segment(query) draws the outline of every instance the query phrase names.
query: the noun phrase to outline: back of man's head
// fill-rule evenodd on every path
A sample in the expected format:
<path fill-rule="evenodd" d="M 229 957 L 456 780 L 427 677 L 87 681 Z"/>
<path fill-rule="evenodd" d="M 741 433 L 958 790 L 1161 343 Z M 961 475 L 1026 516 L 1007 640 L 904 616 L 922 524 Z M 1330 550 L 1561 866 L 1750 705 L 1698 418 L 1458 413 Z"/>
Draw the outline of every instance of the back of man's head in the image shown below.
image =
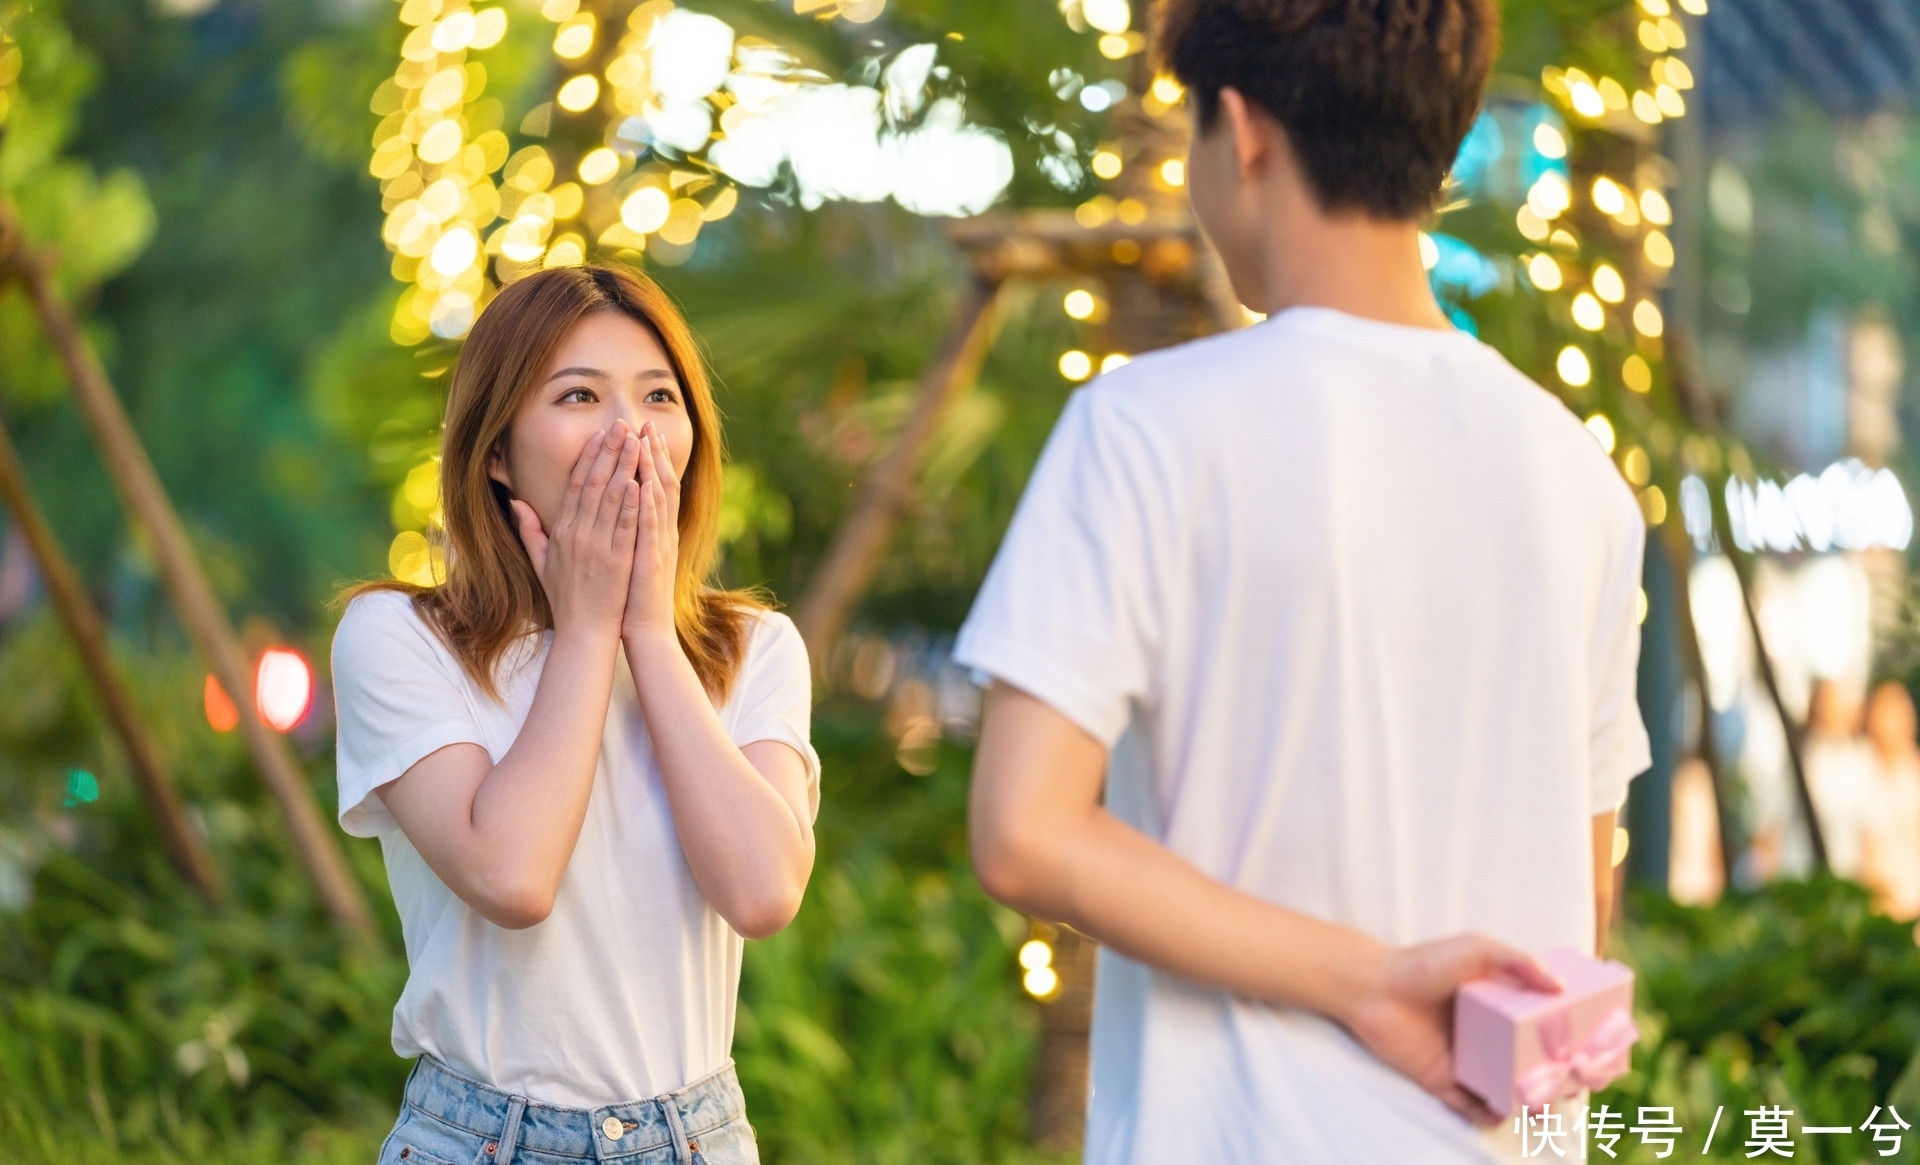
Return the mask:
<path fill-rule="evenodd" d="M 1219 115 L 1219 91 L 1231 87 L 1279 122 L 1322 210 L 1360 212 L 1381 219 L 1415 220 L 1429 213 L 1479 106 L 1498 38 L 1498 16 L 1493 0 L 1164 0 L 1158 16 L 1158 56 L 1189 92 L 1201 132 L 1211 129 Z"/>

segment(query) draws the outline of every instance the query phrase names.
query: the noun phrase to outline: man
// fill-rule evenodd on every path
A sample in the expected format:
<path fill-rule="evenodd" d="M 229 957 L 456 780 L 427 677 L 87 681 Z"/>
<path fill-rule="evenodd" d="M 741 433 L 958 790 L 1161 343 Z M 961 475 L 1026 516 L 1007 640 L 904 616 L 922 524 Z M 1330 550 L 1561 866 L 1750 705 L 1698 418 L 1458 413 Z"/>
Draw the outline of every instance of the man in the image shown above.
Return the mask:
<path fill-rule="evenodd" d="M 1094 1022 L 1088 1165 L 1173 1162 L 1477 1162 L 1515 1155 L 1518 1137 L 1450 1079 L 1450 1001 L 1460 982 L 1488 976 L 1551 991 L 1558 986 L 1530 955 L 1561 944 L 1593 951 L 1607 924 L 1614 811 L 1650 754 L 1633 696 L 1643 524 L 1629 489 L 1575 416 L 1480 342 L 1451 328 L 1432 297 L 1418 252 L 1418 230 L 1476 113 L 1498 32 L 1491 0 L 1175 0 L 1164 13 L 1158 48 L 1186 89 L 1197 122 L 1187 170 L 1193 207 L 1246 306 L 1271 317 L 1249 328 L 1141 357 L 1076 394 L 1060 420 L 956 647 L 959 661 L 991 677 L 972 796 L 973 858 L 987 892 L 1023 911 L 1069 924 L 1103 943 Z"/>

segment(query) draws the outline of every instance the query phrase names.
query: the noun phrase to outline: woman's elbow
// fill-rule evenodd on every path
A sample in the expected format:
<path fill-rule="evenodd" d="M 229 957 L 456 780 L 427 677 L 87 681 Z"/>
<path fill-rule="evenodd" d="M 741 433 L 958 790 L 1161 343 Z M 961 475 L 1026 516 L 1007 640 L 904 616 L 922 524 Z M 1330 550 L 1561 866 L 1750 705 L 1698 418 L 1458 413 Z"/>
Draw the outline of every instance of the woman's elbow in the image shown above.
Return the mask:
<path fill-rule="evenodd" d="M 755 940 L 768 938 L 784 929 L 797 917 L 803 898 L 805 882 L 796 882 L 751 895 L 743 895 L 722 913 L 734 930 L 744 938 Z"/>
<path fill-rule="evenodd" d="M 558 887 L 549 880 L 526 874 L 503 873 L 483 880 L 462 896 L 465 901 L 490 922 L 505 929 L 524 930 L 544 922 L 553 912 Z"/>

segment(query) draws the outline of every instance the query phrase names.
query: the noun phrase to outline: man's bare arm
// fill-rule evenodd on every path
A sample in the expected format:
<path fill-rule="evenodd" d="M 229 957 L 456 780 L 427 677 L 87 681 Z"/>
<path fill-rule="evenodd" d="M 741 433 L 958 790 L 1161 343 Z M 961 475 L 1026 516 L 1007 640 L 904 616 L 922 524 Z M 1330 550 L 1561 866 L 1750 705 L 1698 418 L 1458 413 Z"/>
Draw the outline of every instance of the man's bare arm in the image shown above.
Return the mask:
<path fill-rule="evenodd" d="M 1613 850 L 1617 811 L 1608 811 L 1592 817 L 1592 860 L 1593 864 L 1596 931 L 1595 954 L 1604 957 L 1613 903 L 1614 875 Z"/>
<path fill-rule="evenodd" d="M 1123 954 L 1167 972 L 1253 999 L 1315 1011 L 1345 1026 L 1377 1055 L 1461 1112 L 1485 1123 L 1492 1115 L 1452 1081 L 1450 1060 L 1451 996 L 1461 981 L 1496 976 L 1520 986 L 1555 991 L 1558 982 L 1528 955 L 1480 935 L 1466 935 L 1408 948 L 1391 948 L 1362 933 L 1280 907 L 1223 885 L 1106 811 L 1100 803 L 1108 752 L 1101 744 L 1048 704 L 1016 688 L 998 683 L 989 694 L 977 753 L 970 811 L 972 853 L 981 882 L 992 897 L 1037 916 L 1067 923 Z"/>

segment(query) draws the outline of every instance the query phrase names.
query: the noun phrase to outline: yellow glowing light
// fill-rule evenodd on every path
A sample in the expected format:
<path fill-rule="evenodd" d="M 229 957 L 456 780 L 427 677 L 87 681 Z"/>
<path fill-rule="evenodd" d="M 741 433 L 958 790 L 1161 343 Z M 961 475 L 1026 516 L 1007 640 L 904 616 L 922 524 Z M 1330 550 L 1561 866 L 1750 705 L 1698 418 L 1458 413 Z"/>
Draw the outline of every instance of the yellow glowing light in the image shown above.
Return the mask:
<path fill-rule="evenodd" d="M 1597 88 L 1589 81 L 1582 80 L 1577 82 L 1568 81 L 1568 98 L 1575 112 L 1587 118 L 1598 118 L 1605 113 L 1605 102 Z"/>
<path fill-rule="evenodd" d="M 1646 485 L 1650 474 L 1650 461 L 1644 449 L 1637 446 L 1631 446 L 1621 455 L 1620 466 L 1622 474 L 1628 481 L 1636 486 Z"/>
<path fill-rule="evenodd" d="M 1104 374 L 1130 363 L 1130 357 L 1124 353 L 1115 352 L 1109 354 L 1102 358 L 1099 367 L 1100 372 Z"/>
<path fill-rule="evenodd" d="M 562 85 L 556 95 L 555 101 L 563 110 L 576 113 L 584 111 L 592 107 L 599 97 L 600 85 L 597 77 L 590 73 L 575 76 Z"/>
<path fill-rule="evenodd" d="M 1564 383 L 1574 387 L 1580 387 L 1589 383 L 1591 378 L 1591 367 L 1585 352 L 1576 346 L 1567 345 L 1559 354 L 1556 360 L 1556 371 Z"/>
<path fill-rule="evenodd" d="M 1602 263 L 1594 270 L 1592 281 L 1594 293 L 1603 301 L 1610 303 L 1618 303 L 1624 300 L 1626 292 L 1624 280 L 1619 271 L 1608 264 Z"/>
<path fill-rule="evenodd" d="M 1669 46 L 1658 25 L 1652 20 L 1642 20 L 1638 27 L 1638 38 L 1643 47 L 1654 53 L 1664 53 Z"/>
<path fill-rule="evenodd" d="M 1647 522 L 1651 526 L 1658 526 L 1664 522 L 1668 511 L 1667 503 L 1663 492 L 1658 486 L 1650 485 L 1640 493 L 1640 499 Z"/>
<path fill-rule="evenodd" d="M 1022 981 L 1025 989 L 1034 998 L 1044 999 L 1052 995 L 1060 985 L 1057 973 L 1050 966 L 1043 966 L 1025 971 Z"/>
<path fill-rule="evenodd" d="M 443 69 L 436 73 L 420 88 L 417 100 L 420 107 L 428 110 L 441 111 L 460 103 L 465 93 L 466 77 L 465 70 L 456 66 Z"/>
<path fill-rule="evenodd" d="M 1162 163 L 1159 169 L 1159 175 L 1162 182 L 1167 186 L 1176 188 L 1184 186 L 1186 179 L 1185 162 L 1180 158 L 1169 158 Z"/>
<path fill-rule="evenodd" d="M 1650 125 L 1657 124 L 1662 121 L 1664 117 L 1655 98 L 1644 90 L 1638 90 L 1632 96 L 1632 109 L 1636 117 L 1643 122 Z"/>
<path fill-rule="evenodd" d="M 1640 0 L 1640 6 L 1648 15 L 1656 18 L 1670 15 L 1670 8 L 1667 0 Z"/>
<path fill-rule="evenodd" d="M 1672 218 L 1672 213 L 1668 201 L 1660 191 L 1651 188 L 1642 192 L 1640 199 L 1641 210 L 1647 221 L 1660 226 L 1670 225 Z"/>
<path fill-rule="evenodd" d="M 458 275 L 471 267 L 479 252 L 478 241 L 473 232 L 462 225 L 444 233 L 435 244 L 430 254 L 429 263 L 433 270 L 444 276 Z"/>
<path fill-rule="evenodd" d="M 1098 195 L 1075 208 L 1074 216 L 1077 223 L 1082 227 L 1091 228 L 1102 226 L 1113 219 L 1117 204 L 1109 195 Z"/>
<path fill-rule="evenodd" d="M 1686 90 L 1693 87 L 1694 79 L 1688 66 L 1679 58 L 1665 58 L 1664 69 L 1659 73 L 1655 73 L 1656 78 L 1678 90 Z M 1656 62 L 1657 67 L 1662 62 Z"/>
<path fill-rule="evenodd" d="M 400 22 L 410 26 L 424 25 L 438 16 L 443 7 L 443 0 L 406 0 L 399 14 Z"/>
<path fill-rule="evenodd" d="M 1536 126 L 1532 139 L 1535 150 L 1544 158 L 1557 159 L 1565 157 L 1567 153 L 1567 143 L 1561 132 L 1552 125 L 1544 122 Z"/>
<path fill-rule="evenodd" d="M 1662 37 L 1673 49 L 1685 49 L 1687 42 L 1686 36 L 1682 25 L 1677 21 L 1670 18 L 1661 18 L 1658 22 L 1659 30 Z"/>
<path fill-rule="evenodd" d="M 1621 187 L 1610 178 L 1603 176 L 1595 179 L 1592 188 L 1592 197 L 1595 207 L 1611 217 L 1621 213 L 1626 203 L 1626 196 Z"/>
<path fill-rule="evenodd" d="M 579 234 L 568 233 L 555 240 L 542 260 L 542 266 L 546 268 L 581 265 L 585 258 L 585 242 Z"/>
<path fill-rule="evenodd" d="M 1651 368 L 1647 361 L 1637 353 L 1627 357 L 1622 366 L 1622 379 L 1627 388 L 1636 393 L 1644 394 L 1650 392 L 1652 385 Z"/>
<path fill-rule="evenodd" d="M 1648 598 L 1644 588 L 1636 588 L 1636 623 L 1644 624 L 1649 608 Z M 1616 826 L 1615 850 L 1618 855 L 1614 862 L 1615 866 L 1625 857 L 1625 831 Z"/>
<path fill-rule="evenodd" d="M 461 128 L 457 121 L 446 119 L 438 122 L 429 127 L 422 136 L 417 152 L 422 161 L 434 164 L 447 162 L 459 153 L 464 143 Z"/>
<path fill-rule="evenodd" d="M 1604 310 L 1599 300 L 1592 293 L 1581 291 L 1573 300 L 1571 306 L 1571 315 L 1576 325 L 1587 331 L 1599 331 L 1605 324 Z"/>
<path fill-rule="evenodd" d="M 1538 253 L 1525 261 L 1525 269 L 1529 279 L 1536 287 L 1543 291 L 1557 291 L 1563 284 L 1563 275 L 1558 262 L 1550 254 Z"/>
<path fill-rule="evenodd" d="M 399 580 L 418 586 L 434 586 L 445 577 L 445 565 L 444 552 L 418 531 L 403 531 L 394 538 L 389 550 L 389 572 Z"/>
<path fill-rule="evenodd" d="M 584 192 L 579 184 L 568 182 L 555 187 L 549 192 L 553 205 L 552 217 L 557 220 L 568 220 L 579 214 L 584 204 Z"/>
<path fill-rule="evenodd" d="M 581 181 L 588 185 L 600 185 L 610 180 L 617 174 L 620 164 L 620 156 L 610 149 L 601 146 L 589 152 L 580 161 L 578 171 Z"/>
<path fill-rule="evenodd" d="M 1092 358 L 1085 352 L 1077 349 L 1071 349 L 1061 354 L 1058 363 L 1058 370 L 1064 378 L 1076 382 L 1085 380 L 1091 375 L 1093 368 Z"/>
<path fill-rule="evenodd" d="M 628 197 L 621 205 L 620 216 L 624 225 L 642 235 L 656 232 L 667 220 L 671 206 L 671 199 L 664 190 L 653 186 L 645 186 Z"/>
<path fill-rule="evenodd" d="M 1705 16 L 1709 10 L 1707 0 L 1678 0 L 1679 6 L 1685 13 L 1696 16 Z"/>
<path fill-rule="evenodd" d="M 545 248 L 546 233 L 550 226 L 548 221 L 533 215 L 522 215 L 514 220 L 502 233 L 500 251 L 505 258 L 515 262 L 529 262 L 540 257 Z"/>
<path fill-rule="evenodd" d="M 1685 114 L 1685 102 L 1676 89 L 1669 85 L 1662 84 L 1655 89 L 1655 100 L 1661 112 L 1669 118 L 1678 118 Z"/>
<path fill-rule="evenodd" d="M 1557 217 L 1571 205 L 1571 194 L 1565 178 L 1556 172 L 1550 171 L 1541 176 L 1528 191 L 1527 204 L 1539 218 L 1549 221 Z"/>
<path fill-rule="evenodd" d="M 1578 253 L 1579 245 L 1577 238 L 1571 230 L 1562 227 L 1553 230 L 1549 240 L 1550 245 L 1557 249 Z"/>
<path fill-rule="evenodd" d="M 1150 89 L 1151 95 L 1164 105 L 1171 106 L 1180 101 L 1184 92 L 1183 88 L 1175 78 L 1162 74 L 1155 77 Z"/>
<path fill-rule="evenodd" d="M 423 513 L 432 511 L 439 503 L 439 467 L 437 461 L 428 460 L 415 467 L 408 474 L 403 483 L 402 491 L 409 505 Z"/>
<path fill-rule="evenodd" d="M 1067 315 L 1076 320 L 1086 320 L 1093 315 L 1097 307 L 1096 297 L 1089 291 L 1082 289 L 1074 289 L 1066 294 L 1063 300 L 1063 308 Z"/>
<path fill-rule="evenodd" d="M 736 207 L 738 200 L 738 186 L 728 185 L 720 190 L 702 210 L 702 220 L 709 222 L 718 221 L 728 216 Z"/>
<path fill-rule="evenodd" d="M 1045 942 L 1038 939 L 1031 939 L 1021 946 L 1018 953 L 1018 961 L 1024 970 L 1030 971 L 1051 965 L 1053 955 L 1052 948 Z"/>
<path fill-rule="evenodd" d="M 1663 333 L 1664 325 L 1662 314 L 1656 304 L 1649 300 L 1641 300 L 1633 309 L 1633 322 L 1637 331 L 1648 337 L 1658 337 Z"/>
<path fill-rule="evenodd" d="M 464 187 L 456 180 L 450 177 L 438 180 L 424 190 L 419 198 L 415 213 L 433 223 L 442 223 L 452 218 L 458 213 L 465 195 Z"/>
<path fill-rule="evenodd" d="M 660 238 L 665 242 L 676 245 L 685 245 L 694 242 L 703 222 L 701 204 L 690 198 L 682 198 L 671 201 L 667 218 L 661 225 L 658 232 Z"/>
<path fill-rule="evenodd" d="M 1623 86 L 1611 77 L 1602 77 L 1595 85 L 1607 109 L 1625 109 L 1628 105 L 1628 96 Z"/>
<path fill-rule="evenodd" d="M 1128 39 L 1125 35 L 1104 34 L 1099 39 L 1097 43 L 1098 50 L 1106 59 L 1118 60 L 1127 56 L 1131 46 Z"/>
<path fill-rule="evenodd" d="M 1125 33 L 1131 24 L 1131 10 L 1127 0 L 1082 0 L 1081 13 L 1087 24 L 1099 32 L 1115 35 Z"/>
<path fill-rule="evenodd" d="M 1675 255 L 1671 241 L 1661 230 L 1651 230 L 1644 239 L 1643 250 L 1650 263 L 1660 268 L 1670 268 L 1674 265 Z"/>
<path fill-rule="evenodd" d="M 566 60 L 575 60 L 585 55 L 592 47 L 597 26 L 592 12 L 578 13 L 558 26 L 552 46 L 555 55 Z"/>
<path fill-rule="evenodd" d="M 474 29 L 468 47 L 472 49 L 486 49 L 494 46 L 503 38 L 507 28 L 507 15 L 504 9 L 496 7 L 476 12 Z"/>
<path fill-rule="evenodd" d="M 1091 161 L 1091 167 L 1095 175 L 1103 179 L 1111 180 L 1122 172 L 1122 159 L 1118 153 L 1109 149 L 1103 149 L 1095 152 Z"/>
<path fill-rule="evenodd" d="M 1115 208 L 1115 214 L 1120 222 L 1130 225 L 1138 225 L 1144 221 L 1147 213 L 1145 204 L 1137 199 L 1127 198 L 1119 201 Z"/>
<path fill-rule="evenodd" d="M 544 0 L 540 9 L 542 16 L 556 23 L 562 22 L 570 18 L 579 10 L 579 0 Z"/>
<path fill-rule="evenodd" d="M 1424 269 L 1430 271 L 1437 266 L 1439 259 L 1438 245 L 1426 231 L 1418 232 L 1418 245 L 1422 263 Z"/>
<path fill-rule="evenodd" d="M 1609 455 L 1614 451 L 1616 440 L 1615 430 L 1609 418 L 1601 413 L 1594 413 L 1583 422 L 1588 431 Z"/>
<path fill-rule="evenodd" d="M 1551 228 L 1546 220 L 1527 205 L 1522 205 L 1516 213 L 1516 226 L 1522 235 L 1531 241 L 1538 242 L 1547 239 Z"/>
<path fill-rule="evenodd" d="M 461 11 L 451 14 L 436 26 L 430 40 L 433 47 L 440 53 L 453 53 L 466 49 L 471 45 L 476 28 L 476 17 L 471 11 Z"/>

